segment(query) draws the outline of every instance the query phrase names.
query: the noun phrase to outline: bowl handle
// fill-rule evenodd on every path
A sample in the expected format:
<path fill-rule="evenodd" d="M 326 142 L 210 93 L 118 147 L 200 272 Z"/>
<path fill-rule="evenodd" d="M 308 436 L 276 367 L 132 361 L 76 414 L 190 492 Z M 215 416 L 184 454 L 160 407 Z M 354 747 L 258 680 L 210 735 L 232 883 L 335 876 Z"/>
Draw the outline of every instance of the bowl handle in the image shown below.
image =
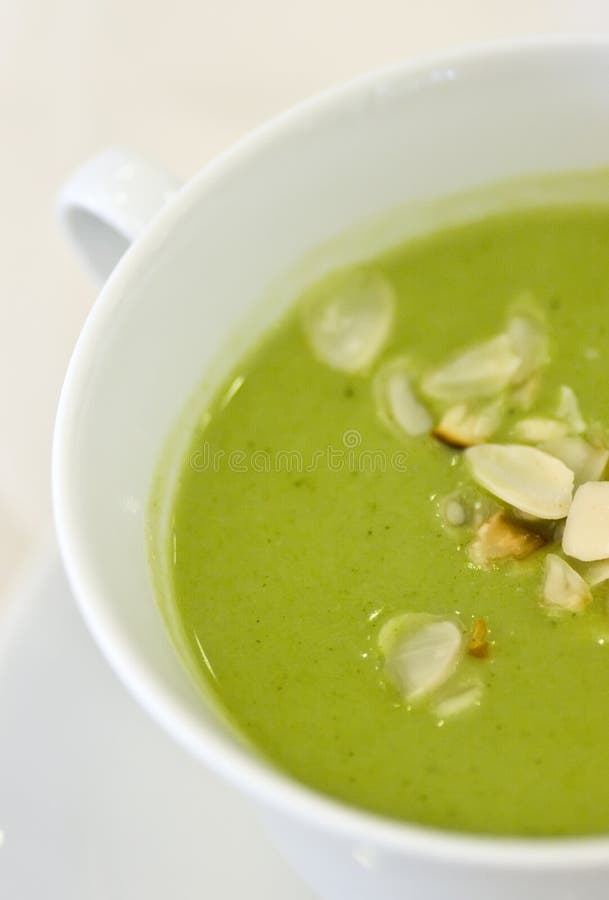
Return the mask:
<path fill-rule="evenodd" d="M 119 147 L 113 147 L 102 152 L 77 169 L 61 190 L 58 199 L 58 214 L 65 233 L 88 271 L 99 284 L 103 283 L 131 243 L 138 238 L 158 211 L 179 187 L 178 180 L 161 167 Z"/>

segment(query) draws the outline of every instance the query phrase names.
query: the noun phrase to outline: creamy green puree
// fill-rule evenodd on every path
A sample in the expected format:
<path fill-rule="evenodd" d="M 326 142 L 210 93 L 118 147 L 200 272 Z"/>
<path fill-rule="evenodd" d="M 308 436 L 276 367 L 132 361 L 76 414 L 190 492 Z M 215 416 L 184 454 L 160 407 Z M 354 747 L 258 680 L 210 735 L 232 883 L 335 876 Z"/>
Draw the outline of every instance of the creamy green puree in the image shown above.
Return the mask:
<path fill-rule="evenodd" d="M 609 622 L 605 582 L 587 586 L 588 562 L 567 557 L 561 547 L 563 513 L 527 516 L 500 490 L 482 485 L 468 454 L 430 433 L 449 408 L 453 420 L 467 414 L 492 416 L 486 443 L 537 446 L 576 435 L 602 459 L 592 482 L 603 478 L 605 425 L 609 425 L 609 207 L 571 206 L 506 213 L 410 242 L 352 272 L 334 275 L 312 290 L 238 367 L 196 430 L 179 480 L 170 537 L 174 601 L 192 654 L 232 721 L 263 755 L 304 783 L 347 803 L 402 820 L 469 832 L 522 835 L 577 835 L 609 831 Z M 463 353 L 503 334 L 518 315 L 533 329 L 534 359 L 517 375 L 506 371 L 500 345 L 481 386 L 446 399 L 436 396 L 447 366 Z M 366 319 L 362 348 L 347 340 L 332 361 L 332 320 L 316 347 L 315 328 L 326 303 L 351 291 L 357 294 L 354 309 Z M 415 425 L 404 431 L 383 405 L 381 367 L 398 358 L 415 397 Z M 437 683 L 420 689 L 400 680 L 401 664 L 425 667 L 426 638 L 411 659 L 408 638 L 435 623 L 440 643 Z M 489 519 L 502 510 L 516 532 L 514 553 L 482 549 Z M 549 554 L 569 562 L 568 576 L 548 584 Z M 376 320 L 366 307 L 367 290 L 392 321 Z M 544 482 L 534 471 L 527 493 Z"/>

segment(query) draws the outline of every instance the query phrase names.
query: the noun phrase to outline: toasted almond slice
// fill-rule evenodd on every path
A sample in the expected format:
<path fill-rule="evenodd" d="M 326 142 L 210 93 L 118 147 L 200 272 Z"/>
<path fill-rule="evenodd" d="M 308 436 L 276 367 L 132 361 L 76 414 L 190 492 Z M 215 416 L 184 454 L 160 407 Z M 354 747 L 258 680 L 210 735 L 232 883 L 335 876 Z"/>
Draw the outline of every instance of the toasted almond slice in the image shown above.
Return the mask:
<path fill-rule="evenodd" d="M 512 377 L 512 383 L 521 384 L 548 361 L 548 342 L 546 333 L 541 322 L 528 315 L 514 315 L 508 323 L 507 333 L 512 345 L 513 350 L 520 359 L 520 365 Z"/>
<path fill-rule="evenodd" d="M 609 451 L 603 447 L 595 447 L 579 436 L 565 436 L 540 443 L 540 449 L 559 459 L 573 471 L 576 486 L 588 481 L 597 481 L 601 479 L 609 460 Z"/>
<path fill-rule="evenodd" d="M 566 436 L 569 430 L 566 423 L 554 419 L 543 417 L 529 417 L 516 422 L 512 430 L 512 433 L 516 439 L 525 443 L 535 444 Z"/>
<path fill-rule="evenodd" d="M 567 424 L 572 434 L 582 434 L 586 429 L 586 424 L 581 414 L 577 397 L 572 389 L 566 385 L 562 385 L 559 390 L 559 398 L 557 408 L 557 416 Z"/>
<path fill-rule="evenodd" d="M 376 375 L 373 384 L 373 390 L 378 415 L 388 427 L 411 436 L 416 436 L 429 433 L 433 423 L 430 413 L 416 395 L 408 371 L 408 364 L 406 359 L 396 359 L 382 366 Z"/>
<path fill-rule="evenodd" d="M 510 518 L 504 510 L 495 513 L 485 522 L 479 528 L 475 538 L 469 548 L 469 557 L 474 564 L 484 568 L 495 562 L 508 559 L 524 559 L 544 545 L 546 541 L 542 535 L 531 529 L 524 523 L 517 522 Z"/>
<path fill-rule="evenodd" d="M 422 389 L 425 394 L 433 399 L 451 403 L 458 403 L 472 398 L 481 399 L 496 395 L 506 387 L 521 364 L 520 358 L 514 351 L 508 335 L 502 334 L 467 350 L 445 365 L 429 373 L 423 381 Z"/>
<path fill-rule="evenodd" d="M 566 523 L 562 546 L 565 554 L 581 561 L 591 561 L 609 558 L 609 482 L 597 482 L 584 483 L 576 490 Z"/>
<path fill-rule="evenodd" d="M 488 627 L 485 620 L 480 617 L 475 620 L 473 625 L 470 639 L 467 648 L 467 653 L 472 656 L 479 658 L 487 657 L 489 652 L 488 631 Z"/>
<path fill-rule="evenodd" d="M 445 682 L 454 672 L 464 651 L 464 636 L 458 625 L 452 620 L 422 613 L 406 613 L 394 617 L 383 626 L 379 634 L 378 644 L 385 661 L 384 671 L 387 677 L 400 692 L 407 702 L 415 702 L 424 698 Z"/>
<path fill-rule="evenodd" d="M 558 555 L 550 553 L 546 556 L 543 589 L 543 605 L 549 609 L 576 612 L 582 612 L 591 601 L 592 597 L 589 587 L 581 576 L 563 559 Z"/>
<path fill-rule="evenodd" d="M 472 708 L 480 706 L 483 694 L 484 687 L 481 682 L 476 681 L 463 684 L 440 699 L 434 706 L 434 712 L 439 719 L 446 719 L 460 714 Z"/>
<path fill-rule="evenodd" d="M 364 371 L 369 368 L 387 341 L 393 325 L 395 313 L 395 294 L 390 283 L 381 273 L 366 269 L 357 269 L 338 274 L 310 294 L 304 304 L 302 313 L 304 330 L 314 355 L 332 368 L 352 373 Z"/>
<path fill-rule="evenodd" d="M 482 444 L 463 451 L 475 481 L 491 493 L 519 510 L 541 519 L 559 519 L 567 515 L 571 501 L 574 474 L 559 460 L 533 447 L 519 444 Z"/>
<path fill-rule="evenodd" d="M 609 559 L 594 561 L 583 567 L 582 576 L 589 586 L 594 587 L 609 580 Z"/>
<path fill-rule="evenodd" d="M 438 424 L 433 430 L 432 434 L 441 441 L 453 447 L 463 447 L 472 446 L 487 441 L 500 426 L 503 409 L 502 400 L 496 400 L 476 410 L 472 410 L 465 404 L 460 404 L 452 407 L 447 410 Z"/>

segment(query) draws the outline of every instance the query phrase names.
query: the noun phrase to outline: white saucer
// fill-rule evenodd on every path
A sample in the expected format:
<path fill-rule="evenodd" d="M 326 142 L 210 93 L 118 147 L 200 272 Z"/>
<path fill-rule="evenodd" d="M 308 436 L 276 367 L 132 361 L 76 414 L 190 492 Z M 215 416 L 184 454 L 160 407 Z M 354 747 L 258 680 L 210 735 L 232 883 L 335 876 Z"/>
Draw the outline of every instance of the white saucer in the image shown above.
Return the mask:
<path fill-rule="evenodd" d="M 26 584 L 0 611 L 0 831 L 4 836 L 0 854 L 0 897 L 12 900 L 231 900 L 313 900 L 309 890 L 304 888 L 269 844 L 247 802 L 181 751 L 141 712 L 108 668 L 81 622 L 55 551 L 39 561 Z"/>

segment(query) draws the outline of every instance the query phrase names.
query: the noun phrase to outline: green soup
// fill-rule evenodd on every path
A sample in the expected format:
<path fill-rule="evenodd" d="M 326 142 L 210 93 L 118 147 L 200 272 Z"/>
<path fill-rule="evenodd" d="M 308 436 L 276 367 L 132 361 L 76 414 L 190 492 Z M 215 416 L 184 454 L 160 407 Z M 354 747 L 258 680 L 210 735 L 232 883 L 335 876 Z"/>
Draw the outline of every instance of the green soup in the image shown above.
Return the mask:
<path fill-rule="evenodd" d="M 568 425 L 601 451 L 609 418 L 609 208 L 575 206 L 513 212 L 434 234 L 399 247 L 351 275 L 357 279 L 381 278 L 395 297 L 394 319 L 375 356 L 354 373 L 331 367 L 312 351 L 301 311 L 341 288 L 350 273 L 334 276 L 313 290 L 239 366 L 195 432 L 175 498 L 171 544 L 174 600 L 192 654 L 235 725 L 268 759 L 306 784 L 343 801 L 397 819 L 469 832 L 524 835 L 573 835 L 609 832 L 609 780 L 605 774 L 609 739 L 609 623 L 604 582 L 592 587 L 583 609 L 553 610 L 544 605 L 543 588 L 548 553 L 563 557 L 557 523 L 516 514 L 517 527 L 530 528 L 541 540 L 526 557 L 472 561 L 471 546 L 485 511 L 506 509 L 506 502 L 475 483 L 463 452 L 426 431 L 415 436 L 387 426 L 375 400 L 374 373 L 386 362 L 401 356 L 420 400 L 436 424 L 448 404 L 423 396 L 420 379 L 463 351 L 502 333 L 509 316 L 523 310 L 544 326 L 548 354 L 528 381 L 502 389 L 493 443 L 540 443 L 539 438 L 514 441 L 521 419 L 547 420 L 559 437 L 567 414 L 556 410 L 564 385 L 577 397 L 585 428 Z M 455 623 L 464 636 L 457 686 L 476 685 L 474 703 L 442 715 L 445 686 L 416 702 L 405 696 L 390 673 L 379 636 L 384 626 L 404 613 L 422 613 Z M 472 626 L 483 619 L 482 652 L 472 652 Z"/>

